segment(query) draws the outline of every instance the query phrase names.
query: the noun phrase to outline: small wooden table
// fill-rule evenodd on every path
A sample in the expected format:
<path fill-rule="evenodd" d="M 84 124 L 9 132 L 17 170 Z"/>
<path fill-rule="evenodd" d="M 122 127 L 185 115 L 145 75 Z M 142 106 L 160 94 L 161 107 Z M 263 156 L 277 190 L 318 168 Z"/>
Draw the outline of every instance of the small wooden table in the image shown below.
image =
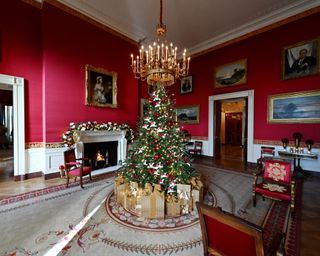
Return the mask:
<path fill-rule="evenodd" d="M 288 158 L 293 158 L 294 160 L 294 170 L 297 171 L 298 171 L 298 173 L 303 171 L 303 169 L 300 165 L 300 161 L 301 159 L 310 160 L 316 160 L 318 159 L 318 155 L 317 154 L 309 153 L 287 152 L 289 151 L 278 151 L 278 155 L 281 157 Z"/>

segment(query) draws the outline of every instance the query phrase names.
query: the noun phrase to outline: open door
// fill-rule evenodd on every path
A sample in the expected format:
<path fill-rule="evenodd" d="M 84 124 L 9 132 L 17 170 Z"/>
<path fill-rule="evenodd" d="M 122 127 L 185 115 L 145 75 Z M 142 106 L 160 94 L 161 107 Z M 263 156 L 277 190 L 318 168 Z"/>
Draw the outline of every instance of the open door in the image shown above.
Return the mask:
<path fill-rule="evenodd" d="M 214 102 L 214 107 L 215 111 L 214 118 L 214 159 L 216 160 L 221 159 L 221 110 L 222 102 L 219 100 Z"/>

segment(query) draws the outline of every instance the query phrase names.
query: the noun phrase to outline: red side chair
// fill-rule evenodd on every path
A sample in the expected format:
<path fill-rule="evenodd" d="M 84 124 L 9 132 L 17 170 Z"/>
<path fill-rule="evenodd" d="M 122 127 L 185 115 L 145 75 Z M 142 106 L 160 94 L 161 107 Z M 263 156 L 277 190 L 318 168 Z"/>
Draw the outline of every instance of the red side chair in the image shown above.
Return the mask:
<path fill-rule="evenodd" d="M 295 197 L 296 191 L 295 181 L 294 177 L 292 173 L 292 163 L 287 161 L 266 159 L 268 160 L 265 160 L 263 170 L 257 173 L 254 173 L 253 192 L 253 206 L 257 205 L 256 204 L 256 195 L 258 194 L 262 196 L 263 198 L 266 197 L 276 200 L 287 201 L 289 202 L 292 210 L 294 210 L 295 204 Z M 262 176 L 262 179 L 259 179 L 259 176 Z"/>
<path fill-rule="evenodd" d="M 200 221 L 204 251 L 204 256 L 212 255 L 235 256 L 250 256 L 275 255 L 279 249 L 281 240 L 281 235 L 277 234 L 273 240 L 272 245 L 269 250 L 273 250 L 266 252 L 263 243 L 262 228 L 229 213 L 224 212 L 219 208 L 210 206 L 197 202 L 197 207 Z"/>
<path fill-rule="evenodd" d="M 257 159 L 257 162 L 258 166 L 263 167 L 264 165 L 264 161 L 267 159 L 272 159 L 275 155 L 275 147 L 267 146 L 261 146 L 261 153 L 260 158 Z"/>
<path fill-rule="evenodd" d="M 203 142 L 201 141 L 195 141 L 194 143 L 194 147 L 193 149 L 189 149 L 189 154 L 192 155 L 196 156 L 197 155 L 201 156 L 202 154 L 202 148 Z"/>
<path fill-rule="evenodd" d="M 83 176 L 89 175 L 91 181 L 92 179 L 91 175 L 92 167 L 90 166 L 85 166 L 86 162 L 90 162 L 88 158 L 84 158 L 76 159 L 75 153 L 75 149 L 70 149 L 64 152 L 64 161 L 66 174 L 67 182 L 67 186 L 68 188 L 70 178 L 72 177 L 76 178 L 73 180 L 76 181 L 77 177 L 80 177 L 80 185 L 82 189 L 83 187 Z"/>

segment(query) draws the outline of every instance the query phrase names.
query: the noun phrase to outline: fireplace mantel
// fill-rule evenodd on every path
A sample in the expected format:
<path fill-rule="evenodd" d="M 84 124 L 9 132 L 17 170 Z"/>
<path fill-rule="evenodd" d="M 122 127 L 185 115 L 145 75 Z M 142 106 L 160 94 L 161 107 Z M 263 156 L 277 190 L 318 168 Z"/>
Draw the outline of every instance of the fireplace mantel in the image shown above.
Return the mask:
<path fill-rule="evenodd" d="M 118 159 L 117 160 L 118 165 L 103 169 L 104 170 L 98 170 L 99 174 L 102 173 L 115 170 L 121 167 L 126 158 L 127 145 L 127 141 L 125 137 L 126 133 L 125 131 L 107 131 L 103 130 L 99 131 L 91 131 L 85 130 L 87 131 L 74 131 L 74 135 L 76 138 L 77 143 L 75 144 L 76 152 L 78 158 L 83 157 L 84 149 L 84 144 L 86 143 L 107 142 L 116 141 L 118 142 L 117 155 Z"/>

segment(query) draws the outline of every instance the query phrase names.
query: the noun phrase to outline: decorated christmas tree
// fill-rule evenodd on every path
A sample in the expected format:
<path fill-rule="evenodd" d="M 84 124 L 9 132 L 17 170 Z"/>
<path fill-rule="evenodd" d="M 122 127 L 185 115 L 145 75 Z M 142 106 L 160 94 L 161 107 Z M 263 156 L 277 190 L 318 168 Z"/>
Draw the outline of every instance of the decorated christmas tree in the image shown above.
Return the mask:
<path fill-rule="evenodd" d="M 138 126 L 138 136 L 134 142 L 130 150 L 123 170 L 121 174 L 128 182 L 137 182 L 143 189 L 147 183 L 154 184 L 160 184 L 163 191 L 167 194 L 175 195 L 178 192 L 176 188 L 178 183 L 189 184 L 191 180 L 195 175 L 194 169 L 191 166 L 190 161 L 185 149 L 185 143 L 182 131 L 175 120 L 175 112 L 173 107 L 174 103 L 167 94 L 164 86 L 158 85 L 156 90 L 150 97 L 149 101 L 146 102 L 146 112 L 143 120 L 141 120 Z"/>

